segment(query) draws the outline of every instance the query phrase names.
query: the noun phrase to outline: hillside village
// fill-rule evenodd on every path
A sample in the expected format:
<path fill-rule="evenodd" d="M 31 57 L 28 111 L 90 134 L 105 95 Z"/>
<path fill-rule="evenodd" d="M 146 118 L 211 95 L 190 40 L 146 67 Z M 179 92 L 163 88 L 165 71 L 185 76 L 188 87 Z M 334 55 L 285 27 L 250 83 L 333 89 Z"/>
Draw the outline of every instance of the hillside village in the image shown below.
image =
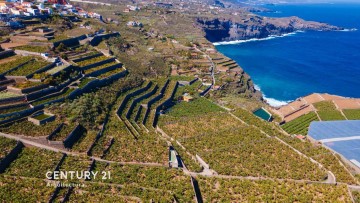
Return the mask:
<path fill-rule="evenodd" d="M 1 15 L 7 31 L 0 38 L 0 156 L 0 200 L 7 202 L 32 201 L 65 202 L 241 202 L 249 201 L 278 202 L 354 202 L 360 199 L 360 172 L 353 164 L 316 141 L 306 138 L 310 121 L 329 119 L 326 111 L 330 108 L 344 119 L 358 119 L 358 100 L 350 101 L 330 95 L 310 95 L 280 108 L 271 108 L 262 100 L 261 93 L 255 90 L 252 80 L 236 62 L 220 53 L 204 36 L 204 32 L 193 21 L 191 15 L 197 12 L 216 13 L 226 9 L 227 2 L 214 1 L 208 4 L 201 1 L 159 2 L 141 1 L 137 3 L 125 2 L 115 6 L 111 0 L 100 2 L 74 2 L 70 5 L 65 2 L 50 3 L 8 2 L 0 3 Z M 67 171 L 107 172 L 112 176 L 104 179 L 58 180 L 54 174 Z M 50 179 L 44 175 L 48 170 L 52 174 Z"/>

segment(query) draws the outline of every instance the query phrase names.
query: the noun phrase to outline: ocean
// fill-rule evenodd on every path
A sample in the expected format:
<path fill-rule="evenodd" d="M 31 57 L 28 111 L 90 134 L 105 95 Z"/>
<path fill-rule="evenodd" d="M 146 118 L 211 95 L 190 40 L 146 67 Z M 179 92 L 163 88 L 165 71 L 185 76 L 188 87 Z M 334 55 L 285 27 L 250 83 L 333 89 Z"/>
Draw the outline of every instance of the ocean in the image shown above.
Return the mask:
<path fill-rule="evenodd" d="M 268 8 L 279 12 L 273 13 L 261 13 L 258 15 L 277 17 L 298 16 L 306 20 L 323 22 L 354 30 L 326 32 L 322 31 L 310 31 L 293 33 L 279 37 L 271 37 L 259 40 L 236 41 L 227 43 L 215 43 L 217 50 L 236 61 L 251 77 L 256 85 L 256 88 L 261 90 L 269 104 L 273 106 L 278 106 L 314 92 L 334 94 L 347 97 L 360 97 L 360 4 L 299 4 L 297 5 L 283 5 L 269 6 Z"/>

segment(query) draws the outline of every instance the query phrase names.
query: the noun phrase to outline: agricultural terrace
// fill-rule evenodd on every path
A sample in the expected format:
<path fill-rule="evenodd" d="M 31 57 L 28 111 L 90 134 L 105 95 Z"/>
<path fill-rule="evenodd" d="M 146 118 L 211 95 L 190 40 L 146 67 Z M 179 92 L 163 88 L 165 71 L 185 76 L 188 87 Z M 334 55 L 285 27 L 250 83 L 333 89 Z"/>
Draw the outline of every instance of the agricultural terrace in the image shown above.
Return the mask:
<path fill-rule="evenodd" d="M 353 191 L 352 193 L 355 203 L 359 203 L 360 201 L 360 191 Z"/>
<path fill-rule="evenodd" d="M 131 185 L 122 186 L 120 185 L 106 185 L 98 183 L 92 183 L 88 184 L 86 188 L 75 188 L 71 194 L 68 202 L 84 202 L 85 199 L 87 203 L 88 202 L 152 202 L 150 201 L 159 202 L 173 202 L 174 198 L 173 194 L 169 191 L 157 190 L 148 189 Z"/>
<path fill-rule="evenodd" d="M 24 89 L 38 86 L 44 83 L 38 82 L 26 81 L 21 83 L 15 83 L 17 84 L 13 85 L 13 87 L 21 89 Z"/>
<path fill-rule="evenodd" d="M 274 136 L 278 134 L 280 128 L 272 123 L 270 123 L 256 116 L 251 112 L 242 108 L 238 108 L 231 112 L 234 115 L 246 123 L 250 125 L 252 125 L 260 129 L 270 136 Z"/>
<path fill-rule="evenodd" d="M 204 115 L 179 118 L 166 115 L 160 117 L 159 125 L 167 134 L 175 138 L 193 155 L 197 154 L 205 160 L 210 166 L 213 169 L 220 174 L 229 175 L 252 176 L 258 177 L 260 176 L 267 177 L 314 180 L 322 180 L 326 177 L 326 173 L 318 168 L 318 166 L 312 163 L 307 159 L 303 158 L 291 149 L 273 138 L 267 137 L 254 127 L 248 126 L 239 121 L 228 113 L 222 112 L 215 112 Z"/>
<path fill-rule="evenodd" d="M 199 86 L 203 83 L 199 80 L 197 80 L 197 81 L 190 85 L 180 86 L 177 88 L 174 98 L 176 99 L 183 95 L 185 93 L 187 93 L 191 95 L 192 96 L 197 96 L 198 94 Z"/>
<path fill-rule="evenodd" d="M 0 161 L 16 146 L 17 142 L 17 141 L 11 139 L 3 138 L 5 137 L 0 137 Z"/>
<path fill-rule="evenodd" d="M 10 113 L 17 112 L 31 108 L 28 106 L 30 105 L 24 105 L 20 106 L 11 106 L 5 109 L 1 109 L 0 112 L 0 114 L 6 114 Z"/>
<path fill-rule="evenodd" d="M 302 183 L 270 181 L 266 180 L 256 181 L 233 179 L 207 178 L 198 176 L 199 185 L 201 190 L 204 202 L 274 202 L 272 201 L 281 202 L 352 202 L 346 186 L 342 185 L 308 184 Z"/>
<path fill-rule="evenodd" d="M 51 42 L 55 42 L 64 40 L 69 39 L 69 37 L 65 35 L 55 35 L 53 39 L 49 40 Z"/>
<path fill-rule="evenodd" d="M 294 138 L 284 134 L 280 128 L 271 123 L 266 122 L 258 118 L 248 111 L 243 109 L 237 109 L 232 113 L 241 119 L 248 124 L 253 125 L 265 132 L 271 136 L 277 136 L 290 145 L 301 152 L 317 161 L 323 165 L 326 169 L 332 171 L 335 176 L 337 181 L 342 182 L 353 184 L 356 183 L 354 179 L 347 170 L 343 166 L 339 164 L 339 159 L 328 150 L 323 147 L 314 145 L 308 141 L 302 141 L 297 138 Z"/>
<path fill-rule="evenodd" d="M 318 146 L 313 144 L 308 141 L 304 142 L 296 138 L 293 138 L 289 136 L 279 133 L 278 136 L 279 137 L 286 142 L 296 149 L 303 153 L 309 157 L 310 157 L 322 164 L 326 169 L 331 171 L 335 176 L 336 177 L 336 181 L 341 182 L 352 184 L 355 184 L 356 182 L 354 178 L 348 171 L 345 167 L 340 164 L 339 165 L 340 161 L 333 153 L 321 146 Z"/>
<path fill-rule="evenodd" d="M 316 114 L 317 113 L 311 112 L 310 113 L 303 115 L 294 120 L 291 121 L 281 126 L 287 133 L 292 134 L 296 134 L 307 135 L 309 125 L 310 126 L 311 121 L 318 121 L 318 118 Z"/>
<path fill-rule="evenodd" d="M 49 135 L 59 126 L 61 122 L 57 121 L 58 120 L 47 123 L 39 126 L 34 124 L 26 119 L 22 119 L 14 122 L 13 123 L 0 126 L 0 131 L 4 133 L 19 135 L 22 135 L 34 137 L 48 136 Z"/>
<path fill-rule="evenodd" d="M 62 94 L 55 94 L 46 98 L 40 99 L 35 101 L 31 103 L 34 107 L 35 106 L 46 103 L 57 100 L 58 99 L 65 98 L 76 89 L 70 88 L 68 88 L 64 90 L 60 93 Z"/>
<path fill-rule="evenodd" d="M 80 67 L 82 67 L 92 64 L 108 59 L 109 58 L 103 55 L 101 56 L 96 57 L 89 59 L 85 60 L 75 63 Z"/>
<path fill-rule="evenodd" d="M 93 154 L 96 156 L 102 156 L 103 152 L 106 148 L 111 139 L 114 138 L 114 142 L 109 151 L 106 155 L 105 159 L 116 161 L 135 162 L 149 162 L 165 164 L 167 163 L 168 148 L 166 142 L 159 137 L 154 135 L 148 134 L 144 134 L 139 137 L 135 138 L 128 130 L 125 125 L 114 113 L 109 119 L 102 136 L 98 141 L 93 150 Z"/>
<path fill-rule="evenodd" d="M 42 149 L 34 148 L 29 148 L 25 147 L 18 156 L 10 165 L 5 172 L 6 175 L 17 176 L 21 176 L 45 179 L 45 172 L 49 171 L 53 171 L 60 160 L 63 154 Z"/>
<path fill-rule="evenodd" d="M 4 92 L 0 92 L 0 99 L 6 99 L 20 96 L 21 95 L 10 92 L 6 92 L 2 91 Z"/>
<path fill-rule="evenodd" d="M 218 106 L 210 102 L 206 99 L 202 97 L 200 97 L 191 102 L 181 102 L 169 109 L 166 115 L 173 117 L 177 117 L 179 118 L 183 117 L 187 117 L 205 114 L 215 112 L 224 112 L 225 110 Z"/>
<path fill-rule="evenodd" d="M 6 63 L 1 64 L 0 69 L 0 73 L 2 73 L 2 74 L 6 72 L 23 64 L 27 62 L 28 62 L 34 58 L 31 56 L 15 56 L 14 59 Z"/>
<path fill-rule="evenodd" d="M 320 101 L 322 102 L 315 103 L 313 104 L 316 109 L 319 116 L 322 121 L 341 120 L 345 120 L 345 119 L 341 113 L 342 112 L 338 111 L 332 101 Z"/>
<path fill-rule="evenodd" d="M 147 95 L 154 90 L 154 87 L 157 91 L 159 89 L 158 85 L 152 82 L 150 86 L 147 90 L 140 94 L 135 97 L 130 98 L 128 102 L 127 102 L 125 107 L 123 113 L 125 113 L 125 117 L 128 113 L 131 115 L 127 115 L 131 118 L 129 118 L 130 122 L 133 122 L 132 118 L 133 119 L 134 119 L 136 115 L 137 111 L 139 108 L 143 100 L 144 100 L 155 94 L 156 92 L 155 93 L 148 96 L 144 98 L 139 101 L 135 102 L 136 97 L 137 98 L 140 98 L 146 95 Z M 132 104 L 133 106 L 133 108 L 131 110 L 130 108 Z"/>
<path fill-rule="evenodd" d="M 83 134 L 77 142 L 72 146 L 72 150 L 78 152 L 82 153 L 87 152 L 87 151 L 90 147 L 94 141 L 96 137 L 98 132 L 93 130 L 85 130 L 82 132 Z"/>
<path fill-rule="evenodd" d="M 82 54 L 77 54 L 74 56 L 68 57 L 72 59 L 70 60 L 76 60 L 81 59 L 86 57 L 96 55 L 94 54 L 99 54 L 99 52 L 95 51 L 87 51 L 89 52 L 81 53 Z"/>
<path fill-rule="evenodd" d="M 36 179 L 20 177 L 10 176 L 0 174 L 0 183 L 1 187 L 0 194 L 0 199 L 4 202 L 36 202 L 40 200 L 45 200 L 49 199 L 52 194 L 54 190 L 54 187 L 48 187 L 46 181 L 42 179 Z"/>
<path fill-rule="evenodd" d="M 87 171 L 92 161 L 84 159 L 79 157 L 73 156 L 66 156 L 65 160 L 64 160 L 60 166 L 60 171 Z"/>
<path fill-rule="evenodd" d="M 115 61 L 111 62 L 109 62 L 99 66 L 97 66 L 93 68 L 88 69 L 84 71 L 85 74 L 89 74 L 94 72 L 100 70 L 107 68 L 114 65 L 119 64 Z"/>
<path fill-rule="evenodd" d="M 39 114 L 39 115 L 32 117 L 37 120 L 41 120 L 46 119 L 52 117 L 49 115 L 43 114 Z"/>
<path fill-rule="evenodd" d="M 70 124 L 66 124 L 62 125 L 61 129 L 59 130 L 61 131 L 59 131 L 53 135 L 52 140 L 61 141 L 65 139 L 74 129 L 76 127 L 76 123 L 72 123 Z"/>
<path fill-rule="evenodd" d="M 19 68 L 8 73 L 5 75 L 20 76 L 26 76 L 33 73 L 38 70 L 45 67 L 46 66 L 51 64 L 51 63 L 40 58 L 36 57 L 34 57 L 34 60 L 32 60 L 24 65 L 23 65 Z"/>
<path fill-rule="evenodd" d="M 344 109 L 342 110 L 348 120 L 360 120 L 360 109 Z"/>
<path fill-rule="evenodd" d="M 122 68 L 117 68 L 111 71 L 109 71 L 98 76 L 96 76 L 97 78 L 102 79 L 106 78 L 113 75 L 124 71 L 124 69 Z"/>
<path fill-rule="evenodd" d="M 185 175 L 181 170 L 174 169 L 170 169 L 166 167 L 154 167 L 148 166 L 146 167 L 134 165 L 124 165 L 114 164 L 106 165 L 103 163 L 96 162 L 96 166 L 94 171 L 110 171 L 111 175 L 111 179 L 101 180 L 95 180 L 97 181 L 101 181 L 105 183 L 114 183 L 123 185 L 127 186 L 130 185 L 139 187 L 143 187 L 146 189 L 157 189 L 161 192 L 170 192 L 174 195 L 179 202 L 191 202 L 194 197 L 193 187 L 192 189 L 190 177 Z"/>
<path fill-rule="evenodd" d="M 44 53 L 48 51 L 49 51 L 49 47 L 43 46 L 34 46 L 28 45 L 25 45 L 21 46 L 15 47 L 16 50 L 22 50 L 32 52 Z"/>
<path fill-rule="evenodd" d="M 70 66 L 66 65 L 63 65 L 61 66 L 54 66 L 56 67 L 52 68 L 51 69 L 46 71 L 47 74 L 54 74 L 59 72 L 63 70 L 68 67 Z"/>

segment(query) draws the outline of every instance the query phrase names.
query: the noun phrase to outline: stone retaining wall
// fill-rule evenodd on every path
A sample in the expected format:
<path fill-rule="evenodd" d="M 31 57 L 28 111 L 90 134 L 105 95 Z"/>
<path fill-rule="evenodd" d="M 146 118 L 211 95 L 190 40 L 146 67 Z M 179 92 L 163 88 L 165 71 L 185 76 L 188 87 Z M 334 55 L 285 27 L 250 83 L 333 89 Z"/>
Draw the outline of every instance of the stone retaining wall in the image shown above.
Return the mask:
<path fill-rule="evenodd" d="M 102 154 L 101 158 L 104 158 L 110 149 L 113 144 L 115 140 L 113 137 L 109 142 L 109 145 L 108 143 L 106 149 L 103 150 L 103 154 Z"/>
<path fill-rule="evenodd" d="M 72 61 L 76 63 L 79 62 L 90 59 L 100 56 L 104 55 L 101 53 L 97 53 L 99 54 L 96 54 L 88 56 L 85 57 L 72 60 Z"/>
<path fill-rule="evenodd" d="M 57 186 L 51 196 L 48 202 L 51 203 L 53 203 L 60 191 L 61 187 Z"/>
<path fill-rule="evenodd" d="M 95 138 L 94 142 L 92 144 L 87 151 L 87 155 L 90 156 L 91 156 L 92 150 L 94 146 L 95 146 L 97 142 L 102 136 L 104 132 L 106 124 L 107 124 L 109 115 L 107 115 L 104 120 L 104 123 L 103 123 L 99 132 Z"/>
<path fill-rule="evenodd" d="M 154 94 L 155 94 L 158 88 L 157 84 L 149 93 L 145 94 L 144 95 L 133 100 L 132 104 L 130 106 L 126 115 L 126 119 L 127 117 L 129 120 L 130 116 L 130 115 L 134 108 L 137 103 L 142 100 L 148 98 Z"/>
<path fill-rule="evenodd" d="M 200 93 L 200 96 L 203 96 L 207 94 L 208 92 L 212 87 L 212 85 L 209 86 L 209 87 L 204 90 L 204 91 Z"/>
<path fill-rule="evenodd" d="M 54 135 L 58 133 L 59 131 L 60 133 L 60 131 L 64 125 L 64 123 L 63 123 L 59 124 L 59 125 L 51 134 L 46 137 L 47 140 L 52 140 Z"/>
<path fill-rule="evenodd" d="M 35 112 L 44 108 L 39 107 L 35 107 L 33 108 L 32 108 L 17 112 L 8 114 L 0 115 L 0 118 L 5 118 L 10 116 L 14 116 L 13 117 L 0 121 L 0 125 L 16 121 L 23 117 L 29 116 Z"/>
<path fill-rule="evenodd" d="M 15 80 L 13 79 L 5 79 L 4 81 L 0 81 L 0 86 L 7 85 L 9 85 L 15 83 Z"/>
<path fill-rule="evenodd" d="M 196 199 L 195 197 L 197 203 L 203 203 L 203 201 L 201 193 L 198 182 L 195 178 L 191 176 L 191 182 L 195 195 Z"/>
<path fill-rule="evenodd" d="M 63 142 L 65 147 L 66 148 L 71 148 L 75 142 L 76 142 L 80 139 L 81 135 L 81 130 L 83 130 L 81 126 L 78 124 L 72 131 L 65 139 Z"/>
<path fill-rule="evenodd" d="M 76 38 L 72 38 L 58 41 L 54 42 L 53 43 L 53 47 L 56 47 L 60 45 L 61 43 L 68 47 L 78 46 L 80 45 L 78 37 L 74 37 Z"/>
<path fill-rule="evenodd" d="M 52 96 L 54 95 L 47 95 L 50 94 L 57 92 L 57 91 L 60 92 L 64 91 L 65 86 L 66 87 L 74 81 L 80 78 L 81 76 L 82 75 L 78 75 L 77 77 L 70 79 L 58 85 L 59 86 L 51 87 L 47 88 L 39 91 L 33 92 L 27 95 L 26 97 L 28 101 L 30 101 L 38 99 L 42 99 L 47 98 Z"/>
<path fill-rule="evenodd" d="M 67 154 L 63 153 L 63 156 L 62 157 L 55 167 L 55 170 L 54 168 L 53 172 L 58 171 L 59 171 L 62 164 L 67 156 Z"/>
<path fill-rule="evenodd" d="M 0 59 L 1 59 L 11 56 L 15 54 L 13 50 L 4 50 L 6 51 L 1 51 L 0 54 Z"/>
<path fill-rule="evenodd" d="M 44 72 L 54 67 L 55 67 L 56 63 L 54 62 L 44 67 L 37 70 L 33 73 L 30 74 L 25 77 L 27 78 L 31 78 L 36 74 Z"/>
<path fill-rule="evenodd" d="M 0 173 L 3 173 L 6 169 L 11 163 L 12 161 L 16 159 L 18 155 L 22 150 L 24 147 L 23 143 L 19 141 L 18 141 L 16 146 L 0 161 Z"/>
<path fill-rule="evenodd" d="M 21 67 L 34 60 L 35 59 L 32 59 L 19 65 L 11 69 L 0 74 L 1 77 L 5 77 L 4 76 L 9 79 L 12 79 L 11 75 L 9 78 L 9 76 L 5 76 L 6 74 L 15 70 L 16 70 Z"/>
<path fill-rule="evenodd" d="M 140 105 L 136 115 L 135 116 L 135 121 L 138 121 L 139 117 L 140 119 L 140 114 L 144 107 L 141 105 Z"/>
<path fill-rule="evenodd" d="M 81 70 L 85 70 L 84 71 L 95 67 L 103 65 L 107 63 L 115 61 L 115 58 L 108 58 L 110 59 L 106 59 L 102 61 L 100 61 L 92 64 L 86 65 L 88 66 L 81 67 Z"/>
<path fill-rule="evenodd" d="M 158 114 L 162 108 L 167 108 L 172 104 L 173 96 L 175 95 L 177 87 L 178 87 L 179 83 L 177 82 L 176 81 L 176 85 L 175 85 L 169 98 L 168 98 L 163 102 L 156 107 L 156 111 L 153 123 L 152 122 L 152 126 L 155 127 L 157 124 L 157 122 L 159 114 Z"/>
<path fill-rule="evenodd" d="M 191 85 L 199 79 L 197 78 L 194 79 L 190 81 L 178 81 L 179 83 L 179 85 L 183 85 L 183 86 L 187 85 Z"/>
<path fill-rule="evenodd" d="M 152 81 L 148 82 L 146 86 L 135 91 L 130 93 L 125 96 L 117 111 L 117 114 L 120 114 L 124 109 L 126 105 L 126 104 L 131 97 L 138 95 L 148 90 L 151 86 L 152 82 L 150 82 Z"/>
<path fill-rule="evenodd" d="M 15 108 L 24 106 L 28 106 L 28 104 L 26 103 L 22 103 L 13 105 L 5 106 L 0 106 L 0 110 L 2 110 L 10 108 Z"/>
<path fill-rule="evenodd" d="M 31 117 L 28 117 L 28 121 L 29 121 L 35 124 L 36 125 L 42 125 L 55 120 L 55 116 L 54 115 L 50 115 L 49 113 L 49 115 L 44 113 L 41 113 L 37 114 Z M 34 117 L 38 115 L 40 115 L 43 114 L 50 116 L 50 117 L 45 118 L 41 120 L 39 120 L 32 117 Z"/>
<path fill-rule="evenodd" d="M 116 37 L 120 36 L 120 33 L 116 32 L 117 33 L 112 33 L 99 35 L 94 37 L 90 42 L 91 45 L 93 46 L 97 46 L 102 40 L 111 38 L 112 37 Z"/>
<path fill-rule="evenodd" d="M 170 82 L 169 78 L 165 83 L 160 92 L 160 94 L 164 94 L 165 91 Z"/>
<path fill-rule="evenodd" d="M 34 92 L 38 90 L 39 90 L 43 89 L 49 86 L 46 84 L 41 84 L 36 86 L 23 89 L 18 88 L 11 86 L 7 86 L 7 90 L 10 92 L 12 92 L 18 94 L 24 94 Z"/>
<path fill-rule="evenodd" d="M 0 105 L 4 105 L 13 103 L 23 101 L 27 100 L 26 99 L 24 95 L 20 95 L 20 96 L 8 98 L 0 99 Z"/>
<path fill-rule="evenodd" d="M 85 77 L 96 77 L 107 72 L 112 71 L 118 68 L 121 68 L 122 64 L 115 64 L 113 65 L 108 67 L 92 72 L 85 75 Z"/>

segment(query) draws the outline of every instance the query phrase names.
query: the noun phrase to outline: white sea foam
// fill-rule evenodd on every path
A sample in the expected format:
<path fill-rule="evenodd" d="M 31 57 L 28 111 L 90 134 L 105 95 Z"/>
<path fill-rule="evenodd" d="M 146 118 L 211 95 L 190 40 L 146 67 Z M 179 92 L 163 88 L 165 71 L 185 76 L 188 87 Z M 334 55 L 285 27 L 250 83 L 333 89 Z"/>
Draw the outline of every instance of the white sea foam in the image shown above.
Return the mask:
<path fill-rule="evenodd" d="M 286 105 L 290 102 L 288 101 L 283 101 L 277 100 L 273 98 L 268 98 L 264 96 L 263 97 L 264 99 L 270 106 L 275 107 L 279 107 L 285 105 Z"/>
<path fill-rule="evenodd" d="M 256 38 L 245 40 L 236 40 L 232 41 L 218 42 L 213 43 L 214 46 L 223 45 L 235 44 L 239 44 L 248 42 L 259 41 L 264 41 L 273 39 L 278 38 L 280 38 L 288 36 L 294 35 L 299 32 L 305 32 L 303 31 L 298 31 L 294 32 L 280 35 L 271 35 L 265 38 Z"/>
<path fill-rule="evenodd" d="M 264 99 L 270 106 L 275 107 L 279 107 L 287 104 L 291 102 L 292 101 L 285 101 L 277 100 L 273 98 L 270 98 L 266 97 L 266 96 L 263 92 L 263 97 Z M 254 83 L 254 87 L 257 91 L 261 91 L 261 90 L 260 86 L 259 86 L 255 84 Z"/>
<path fill-rule="evenodd" d="M 338 31 L 345 32 L 351 32 L 359 30 L 357 28 L 353 28 L 351 29 L 346 29 L 340 30 Z"/>

